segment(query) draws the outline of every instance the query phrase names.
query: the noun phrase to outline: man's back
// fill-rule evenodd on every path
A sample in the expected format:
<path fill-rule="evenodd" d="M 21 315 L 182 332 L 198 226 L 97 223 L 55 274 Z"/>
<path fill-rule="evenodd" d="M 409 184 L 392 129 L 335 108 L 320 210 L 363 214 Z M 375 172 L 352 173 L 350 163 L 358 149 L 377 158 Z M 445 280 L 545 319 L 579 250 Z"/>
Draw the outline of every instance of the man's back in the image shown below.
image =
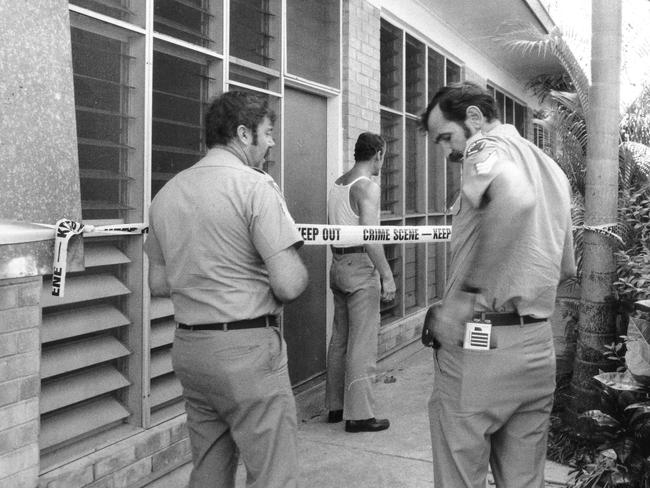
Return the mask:
<path fill-rule="evenodd" d="M 190 168 L 180 173 L 161 190 L 152 203 L 151 220 L 165 258 L 167 276 L 172 292 L 177 320 L 184 323 L 227 322 L 262 315 L 279 313 L 281 306 L 272 293 L 264 259 L 294 244 L 297 240 L 295 226 L 287 232 L 287 212 L 270 176 L 244 165 L 230 152 L 221 149 L 212 149 L 206 157 Z"/>

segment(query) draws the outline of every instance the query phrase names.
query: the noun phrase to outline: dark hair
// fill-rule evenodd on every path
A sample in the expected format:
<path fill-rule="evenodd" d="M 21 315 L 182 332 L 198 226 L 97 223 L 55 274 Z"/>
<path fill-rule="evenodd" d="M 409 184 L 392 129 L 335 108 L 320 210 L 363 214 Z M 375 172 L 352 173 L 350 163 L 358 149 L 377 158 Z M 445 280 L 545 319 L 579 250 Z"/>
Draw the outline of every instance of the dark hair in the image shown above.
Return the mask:
<path fill-rule="evenodd" d="M 355 144 L 354 155 L 355 162 L 370 160 L 378 151 L 384 151 L 386 147 L 386 143 L 381 135 L 369 132 L 365 132 L 360 134 Z"/>
<path fill-rule="evenodd" d="M 208 148 L 219 144 L 224 145 L 237 136 L 237 128 L 241 125 L 248 127 L 253 133 L 253 144 L 257 144 L 257 126 L 268 116 L 271 122 L 275 122 L 275 113 L 269 107 L 268 99 L 262 96 L 240 91 L 228 91 L 213 99 L 205 116 L 205 128 L 206 144 Z"/>
<path fill-rule="evenodd" d="M 442 113 L 447 120 L 463 124 L 467 117 L 466 110 L 468 107 L 473 105 L 479 108 L 489 123 L 498 116 L 498 110 L 493 96 L 487 90 L 472 82 L 465 81 L 451 84 L 442 88 L 434 95 L 420 119 L 421 126 L 425 131 L 428 130 L 428 123 L 429 115 L 436 105 L 438 105 Z"/>

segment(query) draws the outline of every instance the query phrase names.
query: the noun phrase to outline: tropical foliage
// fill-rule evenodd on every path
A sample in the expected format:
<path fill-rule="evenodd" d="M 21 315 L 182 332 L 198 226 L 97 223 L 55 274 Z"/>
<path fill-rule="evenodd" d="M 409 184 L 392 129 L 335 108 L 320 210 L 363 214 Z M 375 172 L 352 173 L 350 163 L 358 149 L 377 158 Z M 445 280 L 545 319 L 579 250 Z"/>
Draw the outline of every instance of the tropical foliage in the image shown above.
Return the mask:
<path fill-rule="evenodd" d="M 594 378 L 594 387 L 600 391 L 600 408 L 582 413 L 573 424 L 566 422 L 561 407 L 556 404 L 549 439 L 549 458 L 572 465 L 577 469 L 570 486 L 577 488 L 595 487 L 650 488 L 650 344 L 650 325 L 639 317 L 632 317 L 626 333 L 618 342 L 603 346 L 603 355 L 611 360 L 611 373 L 602 372 Z M 646 86 L 641 95 L 626 111 L 620 121 L 618 216 L 616 227 L 598 229 L 610 238 L 617 266 L 613 292 L 618 309 L 627 317 L 636 301 L 650 298 L 650 87 Z M 589 83 L 558 30 L 542 38 L 531 29 L 524 28 L 510 38 L 525 39 L 505 42 L 513 49 L 542 51 L 555 55 L 567 72 L 562 75 L 541 76 L 529 81 L 529 89 L 549 108 L 535 120 L 553 135 L 554 140 L 547 150 L 566 173 L 572 187 L 574 239 L 578 275 L 574 284 L 579 285 L 582 277 L 585 222 L 585 196 L 587 165 L 587 122 L 589 107 Z M 565 377 L 558 385 L 557 398 L 567 398 L 568 381 Z"/>

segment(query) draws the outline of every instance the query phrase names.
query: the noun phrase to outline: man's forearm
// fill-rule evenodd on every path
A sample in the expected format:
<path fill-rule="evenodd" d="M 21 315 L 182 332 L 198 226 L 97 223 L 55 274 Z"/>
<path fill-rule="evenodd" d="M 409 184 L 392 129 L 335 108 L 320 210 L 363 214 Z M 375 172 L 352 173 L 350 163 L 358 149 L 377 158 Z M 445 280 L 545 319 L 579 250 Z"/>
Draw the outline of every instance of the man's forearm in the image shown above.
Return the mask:
<path fill-rule="evenodd" d="M 382 244 L 366 244 L 365 248 L 371 260 L 375 266 L 379 273 L 382 280 L 386 280 L 392 277 L 392 271 L 388 262 L 385 256 L 384 250 Z"/>
<path fill-rule="evenodd" d="M 169 297 L 171 294 L 171 290 L 167 279 L 164 265 L 150 262 L 149 267 L 148 279 L 150 291 L 152 296 Z"/>

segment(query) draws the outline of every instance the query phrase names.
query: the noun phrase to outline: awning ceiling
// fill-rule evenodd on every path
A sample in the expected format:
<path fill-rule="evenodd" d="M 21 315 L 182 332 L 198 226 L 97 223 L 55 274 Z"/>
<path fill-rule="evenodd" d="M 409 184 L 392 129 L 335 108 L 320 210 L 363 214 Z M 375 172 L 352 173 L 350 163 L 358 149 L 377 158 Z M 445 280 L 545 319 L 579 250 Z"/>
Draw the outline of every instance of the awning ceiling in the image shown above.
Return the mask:
<path fill-rule="evenodd" d="M 524 26 L 534 26 L 536 30 L 542 33 L 547 33 L 555 26 L 538 0 L 419 0 L 419 2 L 467 40 L 476 50 L 519 79 L 525 81 L 539 74 L 559 73 L 563 71 L 558 61 L 550 53 L 544 56 L 536 51 L 527 53 L 505 48 L 503 43 L 498 41 L 495 37 L 521 38 L 522 34 L 512 35 L 513 31 Z"/>

